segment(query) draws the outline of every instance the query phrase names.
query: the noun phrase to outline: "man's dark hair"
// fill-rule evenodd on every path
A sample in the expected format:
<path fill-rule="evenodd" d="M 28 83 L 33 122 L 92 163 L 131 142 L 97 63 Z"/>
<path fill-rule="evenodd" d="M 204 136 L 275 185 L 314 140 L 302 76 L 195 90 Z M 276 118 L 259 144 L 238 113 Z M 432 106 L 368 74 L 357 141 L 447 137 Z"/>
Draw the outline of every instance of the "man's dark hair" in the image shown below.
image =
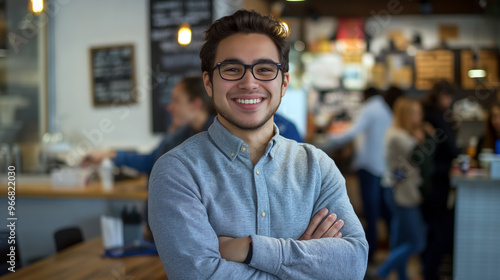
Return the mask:
<path fill-rule="evenodd" d="M 205 32 L 205 41 L 200 51 L 201 65 L 202 72 L 207 71 L 212 78 L 211 70 L 215 64 L 215 57 L 217 48 L 220 41 L 232 35 L 239 33 L 243 33 L 247 34 L 254 33 L 262 34 L 267 36 L 273 41 L 277 48 L 282 72 L 285 73 L 289 71 L 289 54 L 290 46 L 287 39 L 288 33 L 284 25 L 278 20 L 270 16 L 265 16 L 253 11 L 239 10 L 232 15 L 223 17 L 211 24 Z"/>
<path fill-rule="evenodd" d="M 208 95 L 205 90 L 203 78 L 200 76 L 188 76 L 181 79 L 179 83 L 183 85 L 186 92 L 190 101 L 192 101 L 198 98 L 202 100 L 203 107 L 205 111 L 212 115 L 215 115 L 215 110 L 213 105 L 212 100 Z"/>

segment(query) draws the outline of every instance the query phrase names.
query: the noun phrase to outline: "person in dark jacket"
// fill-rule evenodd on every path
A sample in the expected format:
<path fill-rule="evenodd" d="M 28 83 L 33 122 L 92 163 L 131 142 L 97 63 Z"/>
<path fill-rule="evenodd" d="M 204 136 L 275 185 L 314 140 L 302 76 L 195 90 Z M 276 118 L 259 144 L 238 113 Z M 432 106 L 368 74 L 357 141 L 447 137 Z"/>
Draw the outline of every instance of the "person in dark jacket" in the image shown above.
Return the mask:
<path fill-rule="evenodd" d="M 422 206 L 423 213 L 428 225 L 427 246 L 423 254 L 423 261 L 424 279 L 429 280 L 438 279 L 439 268 L 444 256 L 452 246 L 453 238 L 453 210 L 448 208 L 448 199 L 450 188 L 450 179 L 449 175 L 451 168 L 453 159 L 457 157 L 459 153 L 456 143 L 456 130 L 458 127 L 457 122 L 452 113 L 451 107 L 456 91 L 455 87 L 447 81 L 439 81 L 431 88 L 423 98 L 424 114 L 424 120 L 434 128 L 435 132 L 435 152 L 433 165 L 434 169 L 430 178 L 430 190 L 425 194 Z"/>

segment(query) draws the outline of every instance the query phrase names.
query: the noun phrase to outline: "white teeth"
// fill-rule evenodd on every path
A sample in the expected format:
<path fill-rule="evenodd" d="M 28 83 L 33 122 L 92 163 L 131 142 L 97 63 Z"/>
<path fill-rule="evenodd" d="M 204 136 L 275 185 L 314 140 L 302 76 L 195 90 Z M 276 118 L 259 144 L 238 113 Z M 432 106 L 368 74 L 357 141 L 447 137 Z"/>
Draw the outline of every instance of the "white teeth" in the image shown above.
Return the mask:
<path fill-rule="evenodd" d="M 261 102 L 263 100 L 260 98 L 256 98 L 258 99 L 236 99 L 236 102 L 242 104 L 256 104 Z"/>

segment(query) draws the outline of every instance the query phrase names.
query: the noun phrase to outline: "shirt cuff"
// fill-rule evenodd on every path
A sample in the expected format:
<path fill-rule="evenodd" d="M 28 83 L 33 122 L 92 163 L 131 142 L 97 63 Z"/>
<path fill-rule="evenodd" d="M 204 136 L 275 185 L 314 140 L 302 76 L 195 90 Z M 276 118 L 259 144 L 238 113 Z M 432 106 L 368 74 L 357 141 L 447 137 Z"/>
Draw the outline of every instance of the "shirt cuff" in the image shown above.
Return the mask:
<path fill-rule="evenodd" d="M 281 242 L 285 242 L 283 240 L 279 239 L 256 235 L 251 235 L 252 242 L 253 246 L 253 254 L 252 259 L 249 265 L 254 268 L 271 274 L 276 275 L 280 269 L 283 261 L 283 256 L 282 252 L 283 248 Z"/>

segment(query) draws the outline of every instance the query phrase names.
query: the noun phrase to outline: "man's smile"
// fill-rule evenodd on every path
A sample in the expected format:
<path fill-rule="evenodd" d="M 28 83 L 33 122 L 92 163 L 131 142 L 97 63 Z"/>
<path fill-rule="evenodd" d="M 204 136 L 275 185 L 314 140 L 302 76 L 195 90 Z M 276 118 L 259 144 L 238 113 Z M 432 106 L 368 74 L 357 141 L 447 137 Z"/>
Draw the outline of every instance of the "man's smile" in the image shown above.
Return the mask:
<path fill-rule="evenodd" d="M 234 99 L 235 101 L 236 102 L 242 104 L 256 104 L 261 103 L 263 99 L 262 98 L 246 99 L 240 98 Z"/>

